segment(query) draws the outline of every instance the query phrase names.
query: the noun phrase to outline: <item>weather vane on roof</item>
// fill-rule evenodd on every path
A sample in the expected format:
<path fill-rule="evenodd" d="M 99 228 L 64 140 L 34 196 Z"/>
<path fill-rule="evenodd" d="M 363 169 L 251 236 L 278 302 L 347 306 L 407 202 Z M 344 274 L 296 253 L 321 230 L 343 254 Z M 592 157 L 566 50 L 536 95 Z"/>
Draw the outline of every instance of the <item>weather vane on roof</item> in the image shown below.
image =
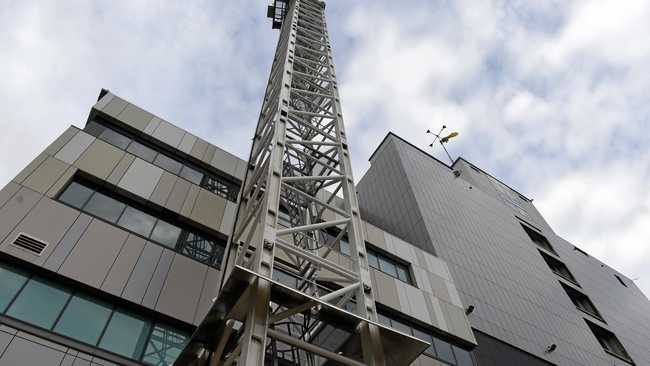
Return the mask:
<path fill-rule="evenodd" d="M 429 130 L 426 131 L 427 134 L 431 134 L 435 136 L 434 140 L 433 141 L 429 146 L 429 147 L 433 147 L 436 142 L 439 142 L 449 159 L 451 164 L 453 164 L 453 160 L 451 156 L 446 148 L 444 144 L 448 143 L 450 139 L 451 139 L 459 135 L 459 133 L 457 132 L 453 132 L 445 136 L 441 136 L 446 127 L 444 124 L 437 134 L 432 132 Z"/>

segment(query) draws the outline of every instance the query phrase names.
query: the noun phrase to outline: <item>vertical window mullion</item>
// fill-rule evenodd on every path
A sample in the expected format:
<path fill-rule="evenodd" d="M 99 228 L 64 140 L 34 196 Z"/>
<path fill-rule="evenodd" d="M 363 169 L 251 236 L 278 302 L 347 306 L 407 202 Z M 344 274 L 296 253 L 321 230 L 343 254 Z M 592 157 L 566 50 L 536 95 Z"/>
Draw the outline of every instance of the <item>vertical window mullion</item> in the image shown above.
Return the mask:
<path fill-rule="evenodd" d="M 67 308 L 73 298 L 77 292 L 78 291 L 74 290 L 72 291 L 71 291 L 69 296 L 65 304 L 62 308 L 60 312 L 57 316 L 52 326 L 49 330 L 54 332 L 54 330 L 58 324 L 63 314 Z"/>

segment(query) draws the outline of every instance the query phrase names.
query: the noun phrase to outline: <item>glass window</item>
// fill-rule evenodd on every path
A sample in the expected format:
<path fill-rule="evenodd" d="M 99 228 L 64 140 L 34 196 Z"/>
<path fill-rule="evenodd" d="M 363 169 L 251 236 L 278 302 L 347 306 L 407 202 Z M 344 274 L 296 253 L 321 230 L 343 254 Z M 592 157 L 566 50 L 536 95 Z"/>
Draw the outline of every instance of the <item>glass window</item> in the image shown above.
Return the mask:
<path fill-rule="evenodd" d="M 437 357 L 441 360 L 454 364 L 455 363 L 455 359 L 453 354 L 452 349 L 450 344 L 444 341 L 434 337 L 433 340 L 435 349 L 437 353 Z"/>
<path fill-rule="evenodd" d="M 458 366 L 472 366 L 474 365 L 471 354 L 467 351 L 462 349 L 455 346 L 453 346 L 454 353 L 456 357 L 457 363 Z"/>
<path fill-rule="evenodd" d="M 119 220 L 118 225 L 143 236 L 148 237 L 152 230 L 156 221 L 156 218 L 132 207 L 127 206 Z"/>
<path fill-rule="evenodd" d="M 378 257 L 379 265 L 380 270 L 393 277 L 397 278 L 397 270 L 395 264 L 383 257 Z"/>
<path fill-rule="evenodd" d="M 217 244 L 214 242 L 194 233 L 186 232 L 181 239 L 180 246 L 182 253 L 186 254 L 200 261 L 211 263 L 214 257 Z"/>
<path fill-rule="evenodd" d="M 421 331 L 417 329 L 413 328 L 413 335 L 417 338 L 426 342 L 430 344 L 428 348 L 424 351 L 425 354 L 430 356 L 435 357 L 435 351 L 432 344 L 432 338 L 430 334 Z"/>
<path fill-rule="evenodd" d="M 369 251 L 367 253 L 368 258 L 369 266 L 376 269 L 379 269 L 379 265 L 377 256 L 373 253 Z"/>
<path fill-rule="evenodd" d="M 401 265 L 397 265 L 397 270 L 398 278 L 403 281 L 409 283 L 411 283 L 411 280 L 409 270 L 405 267 Z"/>
<path fill-rule="evenodd" d="M 95 345 L 99 339 L 111 313 L 110 305 L 96 300 L 91 299 L 83 295 L 75 295 L 70 301 L 66 307 L 61 317 L 53 330 L 58 333 L 88 344 Z"/>
<path fill-rule="evenodd" d="M 57 285 L 45 279 L 39 278 L 34 278 L 29 281 L 9 309 L 7 315 L 26 322 L 43 328 L 50 329 L 65 305 L 70 296 L 70 292 L 67 288 Z"/>
<path fill-rule="evenodd" d="M 136 141 L 132 141 L 127 150 L 127 151 L 140 158 L 144 160 L 149 162 L 153 162 L 157 154 L 156 151 Z"/>
<path fill-rule="evenodd" d="M 351 254 L 350 251 L 350 246 L 348 241 L 344 239 L 341 239 L 340 242 L 340 252 L 345 255 L 349 256 Z"/>
<path fill-rule="evenodd" d="M 115 311 L 112 316 L 99 345 L 99 347 L 129 358 L 139 359 L 144 349 L 151 328 L 151 324 L 145 320 L 130 314 L 120 311 Z"/>
<path fill-rule="evenodd" d="M 382 324 L 390 327 L 390 323 L 391 321 L 389 318 L 382 314 L 378 313 L 378 322 Z"/>
<path fill-rule="evenodd" d="M 181 232 L 181 229 L 162 220 L 158 220 L 158 221 L 151 235 L 151 239 L 159 243 L 171 248 L 175 248 L 178 241 L 178 238 Z"/>
<path fill-rule="evenodd" d="M 117 221 L 126 205 L 96 191 L 85 206 L 85 211 L 89 212 L 89 213 L 113 223 Z"/>
<path fill-rule="evenodd" d="M 195 184 L 200 185 L 203 178 L 203 174 L 200 172 L 194 169 L 184 165 L 181 171 L 180 176 L 186 179 Z"/>
<path fill-rule="evenodd" d="M 122 149 L 126 149 L 129 144 L 131 139 L 111 129 L 107 128 L 99 135 L 99 138 L 113 145 Z"/>
<path fill-rule="evenodd" d="M 154 161 L 154 164 L 162 168 L 175 174 L 179 174 L 180 171 L 183 166 L 181 163 L 162 154 L 158 154 L 158 155 Z"/>
<path fill-rule="evenodd" d="M 4 264 L 0 264 L 0 313 L 3 313 L 16 294 L 22 287 L 28 278 L 28 274 L 20 270 Z"/>
<path fill-rule="evenodd" d="M 84 131 L 93 136 L 98 137 L 106 128 L 103 126 L 94 121 L 91 121 L 86 124 Z"/>
<path fill-rule="evenodd" d="M 276 281 L 292 288 L 297 288 L 298 283 L 296 277 L 293 276 L 283 271 L 278 269 L 274 269 L 272 278 Z"/>
<path fill-rule="evenodd" d="M 410 326 L 394 319 L 391 319 L 391 327 L 399 331 L 403 332 L 407 334 L 412 334 L 412 330 Z"/>
<path fill-rule="evenodd" d="M 145 364 L 159 366 L 165 366 L 172 365 L 180 354 L 188 338 L 187 334 L 178 331 L 178 330 L 158 324 L 154 328 L 148 343 L 142 360 Z"/>
<path fill-rule="evenodd" d="M 72 182 L 60 196 L 60 200 L 76 208 L 81 209 L 88 200 L 92 194 L 93 190 L 80 184 L 76 182 Z"/>

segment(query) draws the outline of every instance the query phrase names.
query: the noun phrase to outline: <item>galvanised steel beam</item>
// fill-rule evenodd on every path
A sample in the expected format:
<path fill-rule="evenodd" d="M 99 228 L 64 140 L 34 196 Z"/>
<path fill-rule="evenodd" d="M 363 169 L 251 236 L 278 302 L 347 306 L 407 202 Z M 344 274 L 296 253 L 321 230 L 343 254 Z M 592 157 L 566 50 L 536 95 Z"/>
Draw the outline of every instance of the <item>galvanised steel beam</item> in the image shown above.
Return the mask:
<path fill-rule="evenodd" d="M 342 312 L 351 311 L 366 319 L 377 321 L 377 315 L 369 272 L 362 225 L 352 174 L 352 170 L 324 10 L 324 2 L 317 0 L 274 1 L 277 9 L 268 9 L 276 26 L 282 26 L 252 145 L 248 168 L 242 188 L 234 230 L 229 242 L 221 284 L 222 288 L 237 265 L 265 277 L 292 282 L 297 290 L 336 305 Z M 250 298 L 244 307 L 241 326 L 231 331 L 236 337 L 236 345 L 228 355 L 220 354 L 211 364 L 220 363 L 253 366 L 270 365 L 282 359 L 296 365 L 316 365 L 324 358 L 350 365 L 362 364 L 330 350 L 325 349 L 314 341 L 318 331 L 328 326 L 318 318 L 318 308 L 313 301 L 290 305 L 272 301 L 273 295 L 269 282 L 256 280 L 249 283 Z M 366 323 L 358 331 L 361 335 L 363 351 L 363 364 L 376 366 L 384 363 L 381 339 L 374 325 Z M 352 267 L 347 270 L 329 259 L 333 249 L 341 247 L 341 240 L 348 240 Z M 342 275 L 340 282 L 332 274 Z"/>

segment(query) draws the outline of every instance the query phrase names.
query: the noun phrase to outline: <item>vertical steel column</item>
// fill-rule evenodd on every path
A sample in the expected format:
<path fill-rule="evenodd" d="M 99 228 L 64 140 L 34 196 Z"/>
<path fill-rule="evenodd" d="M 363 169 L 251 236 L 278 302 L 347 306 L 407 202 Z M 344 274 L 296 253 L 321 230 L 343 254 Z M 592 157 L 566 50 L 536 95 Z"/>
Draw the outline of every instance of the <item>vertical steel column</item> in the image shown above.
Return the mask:
<path fill-rule="evenodd" d="M 273 277 L 277 264 L 296 281 L 296 288 L 312 297 L 320 298 L 343 309 L 353 304 L 354 312 L 367 319 L 376 320 L 377 316 L 368 266 L 363 229 L 352 174 L 352 169 L 324 12 L 325 4 L 318 0 L 285 0 L 286 11 L 251 150 L 249 165 L 243 185 L 233 234 L 229 242 L 222 281 L 222 287 L 235 266 L 241 266 L 268 278 Z M 271 287 L 267 281 L 258 280 L 250 284 L 251 298 L 236 350 L 227 362 L 239 365 L 263 365 L 268 343 L 267 330 L 277 322 L 297 316 L 307 310 L 317 311 L 309 302 L 293 308 L 271 303 Z M 379 332 L 372 325 L 364 324 L 360 330 L 365 363 L 372 366 L 385 364 Z M 293 342 L 276 331 L 270 332 L 285 344 L 298 347 L 325 325 L 316 320 L 302 328 L 300 337 Z M 351 269 L 342 267 L 328 258 L 342 246 L 341 241 L 347 238 L 350 249 Z M 339 281 L 331 280 L 338 288 L 324 288 L 320 274 L 323 270 L 338 275 Z M 333 355 L 324 350 L 315 354 Z M 311 351 L 319 347 L 310 345 Z"/>

